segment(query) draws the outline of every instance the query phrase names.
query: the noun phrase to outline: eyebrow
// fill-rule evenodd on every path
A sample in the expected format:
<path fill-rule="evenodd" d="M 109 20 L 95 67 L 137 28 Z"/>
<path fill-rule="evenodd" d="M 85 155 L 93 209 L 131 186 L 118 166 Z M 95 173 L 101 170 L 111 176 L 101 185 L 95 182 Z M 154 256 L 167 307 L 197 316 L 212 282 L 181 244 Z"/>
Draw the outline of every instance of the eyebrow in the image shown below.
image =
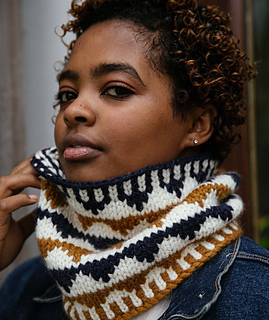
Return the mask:
<path fill-rule="evenodd" d="M 119 71 L 125 73 L 129 75 L 136 80 L 141 84 L 144 86 L 146 86 L 145 85 L 135 69 L 131 66 L 129 64 L 119 63 L 115 63 L 109 64 L 105 63 L 100 65 L 94 69 L 93 76 L 97 78 L 99 77 L 110 73 Z"/>
<path fill-rule="evenodd" d="M 131 66 L 129 64 L 119 63 L 111 63 L 113 64 L 103 63 L 105 64 L 101 64 L 95 68 L 94 69 L 92 73 L 94 78 L 98 78 L 104 75 L 114 72 L 122 72 L 127 74 L 136 80 L 141 84 L 145 87 L 145 85 L 135 69 Z M 57 78 L 58 82 L 59 83 L 65 79 L 70 80 L 78 80 L 79 76 L 77 72 L 72 70 L 65 70 L 59 74 Z"/>
<path fill-rule="evenodd" d="M 67 79 L 68 80 L 78 80 L 79 78 L 78 74 L 77 73 L 77 72 L 70 70 L 66 70 L 62 72 L 58 75 L 57 79 L 59 84 L 63 80 Z"/>

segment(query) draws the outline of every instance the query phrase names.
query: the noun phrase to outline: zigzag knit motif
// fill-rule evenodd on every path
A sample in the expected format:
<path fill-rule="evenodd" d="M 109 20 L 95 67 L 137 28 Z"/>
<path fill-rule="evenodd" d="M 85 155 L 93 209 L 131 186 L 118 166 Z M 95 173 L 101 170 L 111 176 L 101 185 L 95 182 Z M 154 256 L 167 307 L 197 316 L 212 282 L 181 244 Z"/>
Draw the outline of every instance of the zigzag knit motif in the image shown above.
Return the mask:
<path fill-rule="evenodd" d="M 217 163 L 205 156 L 177 160 L 145 168 L 130 174 L 104 181 L 81 183 L 66 180 L 60 166 L 56 149 L 52 148 L 39 151 L 32 160 L 32 164 L 42 177 L 42 185 L 38 211 L 36 233 L 40 249 L 46 264 L 62 291 L 64 307 L 70 319 L 115 320 L 130 319 L 150 308 L 177 287 L 181 281 L 188 277 L 232 241 L 241 235 L 241 231 L 236 221 L 243 209 L 242 200 L 234 193 L 240 180 L 234 172 L 214 176 Z"/>

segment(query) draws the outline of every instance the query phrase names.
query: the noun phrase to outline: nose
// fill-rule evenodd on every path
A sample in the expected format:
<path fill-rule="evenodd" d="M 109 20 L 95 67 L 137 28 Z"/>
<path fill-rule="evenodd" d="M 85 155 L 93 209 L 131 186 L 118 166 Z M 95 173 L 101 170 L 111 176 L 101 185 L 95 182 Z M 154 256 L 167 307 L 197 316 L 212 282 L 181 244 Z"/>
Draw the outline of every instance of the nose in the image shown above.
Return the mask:
<path fill-rule="evenodd" d="M 65 109 L 64 114 L 64 120 L 66 124 L 70 127 L 75 126 L 82 124 L 87 126 L 91 126 L 95 123 L 96 119 L 96 116 L 94 112 L 91 107 L 81 102 L 75 100 L 73 103 L 72 103 Z"/>

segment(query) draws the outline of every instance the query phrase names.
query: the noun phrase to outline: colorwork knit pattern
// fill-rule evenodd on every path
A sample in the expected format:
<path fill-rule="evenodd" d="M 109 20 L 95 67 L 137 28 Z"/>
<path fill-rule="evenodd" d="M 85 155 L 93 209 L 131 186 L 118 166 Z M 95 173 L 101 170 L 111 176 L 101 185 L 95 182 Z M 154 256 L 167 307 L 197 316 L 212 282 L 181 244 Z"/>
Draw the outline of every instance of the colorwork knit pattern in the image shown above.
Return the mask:
<path fill-rule="evenodd" d="M 42 177 L 42 186 L 37 217 L 37 227 L 36 232 L 40 249 L 47 266 L 62 291 L 65 310 L 70 319 L 115 320 L 131 319 L 136 315 L 144 312 L 163 298 L 220 250 L 240 235 L 241 231 L 236 222 L 243 208 L 242 201 L 234 192 L 238 185 L 238 175 L 231 173 L 214 176 L 216 162 L 204 156 L 183 159 L 145 168 L 130 174 L 104 181 L 83 183 L 66 180 L 60 167 L 56 148 L 39 151 L 32 160 L 32 164 Z"/>

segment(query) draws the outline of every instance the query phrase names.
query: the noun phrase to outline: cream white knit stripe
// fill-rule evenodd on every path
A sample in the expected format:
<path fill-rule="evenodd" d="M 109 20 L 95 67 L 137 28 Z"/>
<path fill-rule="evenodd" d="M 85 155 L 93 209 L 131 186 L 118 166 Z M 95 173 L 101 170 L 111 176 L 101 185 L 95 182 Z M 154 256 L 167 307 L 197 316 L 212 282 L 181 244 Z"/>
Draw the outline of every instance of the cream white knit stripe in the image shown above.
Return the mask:
<path fill-rule="evenodd" d="M 180 210 L 182 205 L 184 209 L 184 203 L 172 209 L 164 220 L 164 224 L 160 228 L 155 227 L 145 230 L 131 239 L 125 242 L 122 248 L 118 249 L 111 249 L 101 253 L 102 257 L 106 259 L 109 255 L 113 255 L 117 252 L 121 254 L 124 249 L 128 247 L 132 244 L 136 244 L 140 239 L 142 242 L 145 237 L 150 237 L 152 232 L 158 233 L 158 231 L 165 231 L 167 227 L 171 227 L 175 223 L 179 223 L 182 219 L 186 220 L 190 217 L 193 217 L 197 212 L 197 205 L 193 205 L 193 210 L 189 203 L 188 207 L 189 210 Z M 196 235 L 196 240 L 215 232 L 225 226 L 226 222 L 219 218 L 209 217 L 201 227 L 200 231 L 195 231 Z M 38 238 L 46 238 L 50 237 L 53 239 L 57 239 L 61 241 L 67 241 L 61 238 L 52 222 L 50 226 L 47 225 L 48 221 L 47 218 L 41 227 L 37 228 L 37 230 L 46 230 L 45 234 L 39 233 L 37 234 Z M 234 219 L 238 216 L 242 210 L 242 202 L 235 198 L 229 200 L 227 204 L 235 208 L 234 211 Z M 100 254 L 98 252 L 88 255 L 83 255 L 80 262 L 83 264 L 83 260 L 90 262 L 98 258 Z M 160 250 L 157 256 L 162 256 L 161 252 L 161 248 L 164 248 L 164 255 L 168 252 L 165 246 L 165 239 L 160 246 Z M 67 262 L 66 267 L 69 268 L 72 266 L 74 267 L 78 264 L 74 264 L 67 256 L 67 260 L 70 260 L 70 266 Z M 174 245 L 175 251 L 179 250 L 187 244 L 183 243 L 181 247 Z M 94 250 L 92 246 L 85 246 L 89 250 Z M 49 261 L 49 257 L 54 254 L 51 252 L 46 260 Z M 59 255 L 58 248 L 55 257 L 57 261 L 57 255 Z M 70 239 L 70 244 L 75 240 Z M 205 210 L 205 208 L 200 208 L 201 211 Z M 208 232 L 204 233 L 204 228 Z M 167 247 L 171 248 L 171 243 Z M 180 240 L 179 236 L 176 243 Z M 52 234 L 47 233 L 52 231 Z"/>
<path fill-rule="evenodd" d="M 56 147 L 54 147 L 44 150 L 40 150 L 39 152 L 35 153 L 35 158 L 40 160 L 43 165 L 49 170 L 51 170 L 51 173 L 55 171 L 55 166 L 54 168 L 53 163 L 57 168 L 57 176 L 58 174 L 62 177 L 64 177 L 64 176 L 63 172 L 59 166 L 58 153 Z M 34 167 L 38 166 L 37 165 L 35 162 Z M 40 171 L 44 171 L 45 170 L 41 168 Z"/>
<path fill-rule="evenodd" d="M 77 311 L 80 318 L 78 319 L 83 320 L 89 319 L 90 318 L 86 318 L 84 314 L 86 313 L 86 314 L 91 316 L 91 319 L 98 320 L 102 320 L 98 315 L 95 310 L 95 308 L 88 309 L 86 306 L 79 303 L 75 301 L 73 306 L 71 306 L 71 312 L 73 312 Z M 66 311 L 71 304 L 70 303 L 70 302 L 67 302 L 65 306 Z"/>
<path fill-rule="evenodd" d="M 100 304 L 108 319 L 112 319 L 116 316 L 110 307 L 112 303 L 116 303 L 121 311 L 125 313 L 129 311 L 129 307 L 125 304 L 123 299 L 129 297 L 135 307 L 138 308 L 142 306 L 143 304 L 142 300 L 138 297 L 136 291 L 128 292 L 124 289 L 125 290 L 113 290 L 105 299 L 107 303 Z M 155 296 L 149 286 L 150 283 L 155 282 L 161 292 L 166 289 L 166 284 L 163 280 L 161 275 L 167 272 L 164 268 L 156 268 L 153 273 L 151 272 L 147 277 L 146 284 L 140 288 L 144 294 L 145 298 L 151 298 Z M 73 308 L 78 310 L 78 308 L 82 310 L 89 310 L 87 307 L 82 305 L 75 301 L 74 303 L 75 305 Z M 99 317 L 95 311 L 94 315 L 94 308 L 91 308 L 90 314 L 93 316 L 93 319 L 99 319 Z M 64 307 L 66 308 L 70 305 L 68 301 L 68 305 Z"/>
<path fill-rule="evenodd" d="M 177 203 L 178 199 L 176 195 L 168 192 L 161 188 L 155 188 L 152 193 L 148 195 L 148 202 L 144 206 L 141 212 L 136 211 L 134 207 L 130 207 L 127 203 L 127 200 L 120 201 L 115 194 L 113 199 L 110 203 L 105 205 L 103 210 L 98 210 L 98 215 L 93 214 L 91 210 L 87 211 L 81 203 L 77 203 L 75 198 L 69 199 L 68 198 L 68 202 L 71 206 L 75 206 L 76 210 L 79 214 L 83 216 L 96 218 L 105 219 L 109 218 L 116 221 L 126 217 L 135 216 L 141 216 L 155 210 L 154 209 L 158 211 L 159 208 L 164 209 L 168 206 Z M 157 197 L 157 203 L 153 201 L 155 197 Z"/>
<path fill-rule="evenodd" d="M 150 237 L 153 232 L 156 234 L 160 231 L 166 231 L 166 228 L 171 226 L 166 224 L 159 228 L 155 226 L 151 229 L 147 229 L 141 234 L 139 234 L 135 237 L 125 242 L 121 249 L 114 248 L 104 251 L 95 250 L 92 246 L 84 242 L 82 246 L 78 239 L 69 238 L 69 239 L 62 238 L 60 233 L 56 229 L 50 219 L 45 218 L 45 219 L 38 221 L 37 236 L 40 239 L 44 238 L 46 239 L 50 238 L 53 240 L 58 240 L 61 242 L 67 242 L 76 245 L 94 252 L 94 253 L 82 255 L 80 262 L 78 263 L 73 262 L 68 255 L 68 252 L 64 251 L 63 253 L 66 257 L 64 258 L 66 268 L 76 267 L 80 264 L 84 264 L 101 258 L 105 259 L 116 253 L 121 253 L 132 244 L 135 244 L 139 241 L 143 241 L 144 237 Z M 169 257 L 169 255 L 181 250 L 190 240 L 182 240 L 179 236 L 172 238 L 164 239 L 162 244 L 159 247 L 159 252 L 155 260 L 158 261 L 158 257 Z M 61 248 L 56 248 L 49 252 L 46 259 L 48 268 L 61 269 L 61 263 L 59 266 L 58 261 Z M 223 227 L 226 223 L 223 220 L 210 217 L 204 224 L 205 228 L 209 228 L 210 232 L 216 231 Z M 201 227 L 200 231 L 196 233 L 196 239 L 203 237 L 208 234 L 204 234 L 203 227 Z M 174 210 L 174 218 L 170 220 L 172 227 L 173 220 L 178 217 L 177 210 Z M 125 264 L 129 267 L 132 263 L 132 259 L 127 259 Z M 150 264 L 146 264 L 142 265 L 147 269 Z M 123 268 L 123 265 L 118 268 Z M 167 249 L 166 246 L 166 241 L 167 243 Z"/>
<path fill-rule="evenodd" d="M 200 185 L 206 185 L 215 184 L 227 186 L 232 190 L 230 191 L 234 192 L 235 191 L 237 187 L 237 183 L 236 182 L 232 176 L 233 175 L 227 174 L 222 174 L 218 175 L 213 177 L 215 178 L 210 179 L 210 180 L 203 183 Z"/>
<path fill-rule="evenodd" d="M 87 255 L 83 255 L 79 263 L 73 262 L 71 257 L 68 256 L 67 251 L 63 252 L 61 248 L 56 248 L 49 252 L 46 260 L 48 268 L 53 269 L 60 269 L 76 267 L 81 264 L 85 264 L 96 259 L 104 258 L 107 256 L 115 254 L 115 252 L 122 252 L 126 245 L 119 250 L 115 249 L 110 250 L 110 252 L 103 255 L 103 252 Z M 44 234 L 37 233 L 38 238 L 45 238 L 49 237 L 55 240 L 57 239 L 63 242 L 69 242 L 75 245 L 86 248 L 89 250 L 94 250 L 93 246 L 90 249 L 88 244 L 84 244 L 83 247 L 78 239 L 63 239 L 57 231 L 50 219 L 44 219 L 38 222 L 40 225 L 38 230 L 50 230 L 51 233 L 44 232 Z M 167 248 L 165 240 L 161 245 L 159 252 L 155 259 L 156 262 L 168 257 L 186 245 L 190 241 L 182 241 L 179 236 L 178 237 L 167 240 Z M 223 220 L 210 217 L 204 224 L 200 231 L 201 232 L 196 232 L 195 240 L 208 235 L 222 228 L 226 224 Z M 124 259 L 118 267 L 119 270 L 129 268 L 136 272 L 130 274 L 129 272 L 128 276 L 132 276 L 148 268 L 153 263 L 144 263 L 142 264 L 132 259 Z M 236 210 L 234 216 L 236 219 L 242 210 L 242 204 L 238 206 L 235 206 Z M 140 236 L 135 242 L 133 238 L 128 244 L 135 243 L 140 240 L 143 240 L 144 236 Z M 82 283 L 89 281 L 88 275 L 82 279 Z M 235 199 L 231 199 L 227 204 L 237 203 Z M 156 232 L 161 229 L 156 227 L 151 230 Z M 94 287 L 94 283 L 89 283 L 89 287 Z M 181 240 L 182 242 L 180 248 L 178 244 Z M 237 228 L 235 224 L 231 224 L 235 228 Z M 150 232 L 148 229 L 148 236 L 150 236 Z M 64 261 L 64 265 L 60 262 L 60 261 Z M 204 233 L 203 229 L 208 230 Z M 106 285 L 101 288 L 105 289 Z M 116 270 L 114 274 L 116 276 Z M 122 276 L 120 272 L 119 276 Z"/>
<path fill-rule="evenodd" d="M 124 302 L 123 298 L 130 297 L 135 307 L 138 308 L 142 306 L 142 300 L 136 295 L 136 291 L 134 289 L 131 293 L 124 290 L 117 290 L 115 289 L 109 293 L 109 294 L 106 298 L 106 303 L 101 305 L 106 313 L 107 319 L 112 319 L 116 316 L 110 308 L 110 304 L 116 303 L 122 312 L 126 313 L 129 310 L 127 305 Z M 162 275 L 167 274 L 170 280 L 173 281 L 178 277 L 177 273 L 176 273 L 171 266 L 168 270 L 162 267 L 158 267 L 148 272 L 146 276 L 146 281 L 141 287 L 142 291 L 144 294 L 145 298 L 153 298 L 154 294 L 151 289 L 150 286 L 151 283 L 155 283 L 159 290 L 159 292 L 166 290 L 167 286 L 166 282 L 163 279 Z M 207 248 L 211 245 L 209 250 L 213 250 L 215 247 L 214 245 L 206 241 L 202 241 L 201 243 L 196 243 L 189 246 L 182 252 L 182 257 L 176 261 L 185 272 L 192 266 L 183 259 L 189 255 L 190 255 L 196 260 L 200 260 L 203 256 L 195 249 L 200 245 L 204 245 L 204 247 L 207 242 Z M 86 306 L 80 305 L 82 309 L 87 310 Z M 75 301 L 77 309 L 80 303 L 76 302 Z M 92 319 L 98 319 L 98 314 L 97 317 Z"/>
<path fill-rule="evenodd" d="M 169 250 L 170 247 L 164 246 L 157 257 L 154 262 L 148 264 L 145 260 L 142 264 L 135 259 L 128 258 L 122 259 L 118 267 L 115 268 L 115 272 L 113 274 L 113 278 L 109 282 L 105 284 L 101 284 L 93 279 L 89 276 L 85 276 L 80 274 L 73 283 L 70 289 L 70 293 L 66 293 L 66 296 L 73 297 L 77 295 L 78 290 L 82 290 L 81 289 L 82 284 L 86 288 L 91 288 L 90 290 L 85 289 L 85 293 L 89 292 L 94 293 L 107 288 L 111 288 L 113 285 L 117 284 L 119 280 L 125 281 L 127 277 L 133 277 L 140 274 L 156 264 L 161 261 L 167 259 L 174 254 L 181 250 Z M 199 245 L 196 244 L 193 246 L 188 241 L 184 241 L 186 245 L 190 244 L 190 247 L 183 251 L 180 259 L 177 260 L 178 265 L 185 271 L 191 267 L 185 259 L 185 257 L 189 254 L 197 260 L 201 258 L 201 254 L 194 249 Z M 207 250 L 209 247 L 208 243 L 202 241 L 202 244 Z M 175 238 L 171 244 L 176 246 L 179 239 Z M 210 245 L 210 250 L 214 250 L 214 247 Z M 152 276 L 156 273 L 153 270 L 151 274 Z M 161 279 L 159 283 L 163 283 Z M 149 277 L 150 282 L 150 276 L 146 276 Z M 95 287 L 97 289 L 92 289 Z M 156 267 L 153 269 L 156 270 Z M 123 272 L 125 273 L 123 276 Z"/>
<path fill-rule="evenodd" d="M 117 284 L 119 280 L 124 281 L 129 277 L 133 277 L 153 266 L 160 261 L 167 259 L 178 251 L 187 246 L 186 250 L 183 251 L 181 258 L 178 263 L 184 271 L 185 270 L 190 267 L 184 259 L 188 253 L 195 257 L 194 250 L 198 245 L 192 245 L 191 242 L 201 239 L 205 236 L 206 237 L 211 232 L 203 232 L 203 234 L 197 236 L 194 240 L 190 241 L 189 239 L 183 240 L 178 236 L 178 237 L 167 239 L 160 245 L 160 249 L 153 262 L 149 263 L 143 260 L 143 263 L 139 262 L 134 258 L 125 258 L 121 260 L 118 266 L 116 266 L 110 281 L 107 283 L 103 283 L 95 280 L 89 275 L 78 274 L 70 289 L 70 293 L 65 293 L 66 296 L 72 297 L 76 296 L 83 286 L 85 293 L 91 292 L 94 293 Z M 85 264 L 93 258 L 91 256 L 84 255 L 79 263 L 73 263 L 67 255 L 66 258 L 62 258 L 65 262 L 65 268 L 77 267 L 80 263 Z M 216 228 L 214 218 L 212 218 L 207 220 L 204 229 L 208 228 L 212 233 Z M 55 249 L 48 254 L 47 263 L 50 258 L 58 260 L 60 256 L 58 249 Z M 60 264 L 57 264 L 58 269 L 62 269 Z M 54 270 L 56 266 L 56 261 L 54 261 Z M 232 232 L 227 227 L 228 233 Z M 96 259 L 100 258 L 97 253 Z M 202 246 L 206 247 L 203 241 Z M 222 226 L 226 224 L 223 222 Z M 180 246 L 177 244 L 181 242 Z"/>
<path fill-rule="evenodd" d="M 117 192 L 118 191 L 114 190 L 114 194 L 110 193 L 110 197 L 114 200 L 109 203 L 105 205 L 103 210 L 98 210 L 98 214 L 97 216 L 90 210 L 85 210 L 85 209 L 82 203 L 78 203 L 75 197 L 73 190 L 69 187 L 68 192 L 70 198 L 67 199 L 70 206 L 75 207 L 77 212 L 81 215 L 89 218 L 90 217 L 105 219 L 108 217 L 112 220 L 119 220 L 127 217 L 147 214 L 153 211 L 159 211 L 160 209 L 164 209 L 168 206 L 181 202 L 192 190 L 198 186 L 198 182 L 194 179 L 190 178 L 183 184 L 189 186 L 182 189 L 182 195 L 179 199 L 174 191 L 174 193 L 169 192 L 164 188 L 159 187 L 161 186 L 156 186 L 150 194 L 148 194 L 148 202 L 143 204 L 143 208 L 141 212 L 134 209 L 134 207 L 130 207 L 127 203 L 127 200 L 121 201 L 118 198 Z"/>
<path fill-rule="evenodd" d="M 49 218 L 45 217 L 44 219 L 40 220 L 39 219 L 37 223 L 36 234 L 37 238 L 40 239 L 44 238 L 46 239 L 50 238 L 53 240 L 57 240 L 60 235 L 60 234 L 57 230 L 56 226 L 52 223 L 51 218 Z"/>
<path fill-rule="evenodd" d="M 128 258 L 126 257 L 120 260 L 120 263 L 116 266 L 110 281 L 107 283 L 101 282 L 92 278 L 91 275 L 83 275 L 82 273 L 78 273 L 75 280 L 72 283 L 72 287 L 69 287 L 70 293 L 65 292 L 65 295 L 71 297 L 77 295 L 77 292 L 81 291 L 82 288 L 85 288 L 85 293 L 90 292 L 97 292 L 104 289 L 112 286 L 118 283 L 119 279 L 125 281 L 127 277 L 132 277 L 139 274 L 163 259 L 167 259 L 171 254 L 175 253 L 181 249 L 168 251 L 166 246 L 162 246 L 157 260 L 149 263 L 145 261 L 141 263 L 135 258 Z M 45 259 L 47 267 L 50 269 L 59 270 L 69 269 L 72 267 L 76 268 L 80 265 L 84 265 L 88 263 L 90 257 L 92 261 L 96 259 L 86 255 L 83 255 L 80 262 L 76 263 L 72 261 L 72 257 L 69 257 L 66 251 L 64 251 L 60 248 L 55 248 L 51 251 L 50 251 Z M 176 246 L 180 239 L 178 236 L 177 238 L 173 238 L 171 244 Z M 101 253 L 94 254 L 97 260 L 102 258 Z M 190 241 L 184 241 L 184 244 L 187 245 Z M 65 261 L 63 266 L 62 261 Z"/>
<path fill-rule="evenodd" d="M 60 206 L 55 209 L 51 208 L 51 200 L 47 200 L 45 196 L 45 191 L 41 190 L 40 194 L 39 207 L 42 211 L 48 210 L 51 214 L 56 215 L 63 215 L 68 220 L 69 224 L 73 225 L 80 232 L 85 234 L 89 234 L 89 232 L 85 231 L 81 223 L 78 218 L 78 215 L 74 213 L 73 209 L 70 207 L 60 207 Z M 58 232 L 56 237 L 53 236 L 55 233 L 54 228 L 55 226 L 51 220 L 51 227 L 49 228 L 45 226 L 42 219 L 38 218 L 37 221 L 37 226 L 36 230 L 39 238 L 43 237 L 48 238 L 51 231 L 52 239 L 57 239 L 61 238 L 61 241 L 69 242 L 67 238 L 63 238 L 60 236 L 61 232 Z M 77 240 L 80 245 L 84 248 L 92 248 L 88 250 L 94 250 L 94 247 L 88 242 L 82 239 L 75 238 L 77 239 L 69 238 L 71 239 L 70 243 Z M 42 233 L 45 232 L 45 234 Z"/>
<path fill-rule="evenodd" d="M 116 238 L 120 239 L 125 240 L 136 234 L 140 231 L 146 228 L 150 224 L 145 221 L 147 220 L 142 220 L 140 224 L 133 229 L 127 236 L 123 236 L 120 232 L 115 231 L 108 225 L 101 222 L 95 223 L 93 227 L 86 230 L 84 228 L 78 217 L 70 207 L 57 207 L 57 209 L 51 209 L 51 200 L 47 200 L 45 197 L 45 191 L 41 190 L 41 195 L 39 203 L 39 206 L 42 211 L 48 210 L 54 214 L 63 214 L 70 224 L 77 228 L 78 231 L 83 233 L 86 235 L 91 233 L 93 228 L 96 236 L 103 236 L 101 237 L 107 236 L 110 238 Z M 126 211 L 134 212 L 134 210 L 127 206 Z M 82 240 L 82 243 L 86 242 Z"/>
<path fill-rule="evenodd" d="M 85 249 L 91 251 L 97 251 L 94 247 L 93 245 L 81 238 L 74 238 L 70 236 L 67 238 L 62 237 L 62 233 L 58 231 L 57 232 L 57 227 L 55 226 L 50 218 L 45 218 L 41 220 L 38 220 L 37 222 L 36 235 L 37 239 L 48 239 L 57 240 L 61 242 L 62 243 L 69 243 L 82 249 Z M 45 229 L 45 231 L 44 228 L 50 229 L 49 230 L 49 231 Z"/>
<path fill-rule="evenodd" d="M 79 224 L 77 227 L 78 231 L 82 232 L 86 235 L 90 235 L 91 231 L 95 231 L 95 236 L 104 237 L 107 233 L 112 240 L 113 237 L 123 240 L 121 241 L 126 241 L 132 237 L 140 233 L 150 225 L 146 221 L 142 221 L 139 225 L 134 228 L 127 236 L 122 236 L 120 233 L 113 230 L 108 226 L 102 223 L 95 223 L 96 231 L 93 226 L 85 231 Z M 37 223 L 38 237 L 40 240 L 43 236 L 46 239 L 48 239 L 50 235 L 50 232 L 52 232 L 52 239 L 57 239 L 63 242 L 72 243 L 83 248 L 87 249 L 91 251 L 98 251 L 87 241 L 81 238 L 66 238 L 62 237 L 61 232 L 57 232 L 57 237 L 53 236 L 55 234 L 54 229 L 50 229 L 50 231 L 41 232 L 45 225 L 47 229 L 48 225 L 42 221 L 44 220 L 38 219 Z M 51 224 L 51 228 L 55 227 L 53 223 L 50 218 Z"/>
<path fill-rule="evenodd" d="M 176 178 L 182 179 L 179 184 L 180 186 L 182 181 L 185 189 L 192 185 L 192 181 L 194 183 L 193 187 L 197 186 L 197 183 L 194 178 L 191 178 L 190 173 L 192 171 L 198 173 L 199 168 L 199 164 L 204 163 L 203 167 L 207 172 L 208 177 L 215 165 L 215 161 L 203 160 L 205 161 L 196 161 L 193 170 L 190 162 L 179 164 L 174 166 L 174 171 L 172 168 L 166 169 L 162 169 L 162 174 L 164 179 L 164 183 L 170 181 L 170 177 L 168 174 L 173 175 L 173 179 Z M 42 162 L 45 167 L 46 172 L 52 168 L 53 172 L 50 173 L 50 176 L 58 176 L 54 174 L 56 172 L 54 168 L 47 163 L 50 162 L 57 163 L 57 154 L 46 150 L 38 153 L 36 158 L 42 158 Z M 160 186 L 158 173 L 160 172 L 160 169 L 156 169 L 151 171 L 151 187 L 155 187 L 158 188 Z M 94 193 L 96 196 L 96 200 L 97 202 L 102 200 L 104 196 L 102 189 L 104 187 L 106 191 L 107 187 L 103 186 L 98 188 L 98 182 L 95 190 L 94 188 Z M 118 183 L 122 184 L 125 191 L 126 197 L 133 193 L 130 188 L 130 180 L 124 181 Z M 111 189 L 110 196 L 114 201 L 118 201 L 117 193 L 117 189 L 115 185 L 112 185 L 108 187 L 110 191 Z M 89 203 L 89 196 L 86 190 L 80 188 L 79 192 L 81 199 Z M 67 193 L 69 193 L 70 199 L 70 204 L 74 204 L 75 196 L 73 192 L 72 188 L 67 188 Z M 131 178 L 133 181 L 137 181 L 143 184 L 143 177 L 146 175 L 144 174 L 139 175 Z M 77 211 L 84 215 L 85 211 L 83 205 L 76 203 L 78 206 Z M 144 190 L 141 185 L 139 188 L 142 191 L 146 190 L 144 185 Z M 185 183 L 186 179 L 190 179 L 189 183 Z M 46 158 L 47 156 L 43 155 L 43 152 L 51 158 Z M 37 162 L 34 162 L 33 166 L 37 166 Z M 164 188 L 159 188 L 162 190 L 166 190 L 166 185 Z M 44 171 L 42 167 L 37 170 Z M 62 180 L 63 185 L 66 180 Z M 85 183 L 81 185 L 89 186 Z M 63 189 L 59 184 L 59 188 L 63 190 Z M 182 176 L 181 170 L 183 170 L 183 174 Z M 60 168 L 58 171 L 61 172 Z M 210 170 L 207 168 L 210 167 Z"/>
<path fill-rule="evenodd" d="M 109 226 L 105 224 L 100 223 L 96 223 L 85 231 L 83 227 L 76 214 L 71 210 L 65 209 L 65 216 L 72 225 L 85 234 L 91 234 L 93 228 L 96 236 L 99 236 L 111 238 L 115 237 L 121 240 L 127 240 L 130 236 L 132 237 L 136 235 L 140 231 L 146 228 L 149 224 L 144 221 L 141 222 L 141 226 L 140 224 L 126 236 L 122 236 L 120 232 L 115 231 Z M 171 223 L 176 222 L 180 223 L 181 219 L 187 219 L 190 217 L 194 217 L 195 214 L 200 214 L 200 212 L 212 206 L 217 204 L 219 200 L 216 196 L 215 190 L 211 190 L 211 194 L 207 194 L 207 198 L 203 199 L 204 207 L 200 208 L 197 203 L 193 204 L 186 204 L 186 208 L 184 203 L 172 209 L 165 219 L 167 223 L 169 220 L 169 216 L 174 210 L 178 210 L 178 213 L 176 215 L 176 220 L 172 220 Z M 226 185 L 230 188 L 234 190 L 235 184 L 232 178 L 229 175 L 226 180 Z M 50 208 L 50 201 L 46 202 L 45 198 L 41 197 L 45 200 L 41 201 L 40 202 L 41 209 L 43 210 Z M 61 208 L 57 208 L 57 213 L 61 214 Z M 220 182 L 220 177 L 217 177 L 217 181 Z M 210 184 L 209 182 L 202 185 L 206 185 Z M 189 210 L 194 206 L 193 210 Z M 52 211 L 54 209 L 49 209 Z"/>

